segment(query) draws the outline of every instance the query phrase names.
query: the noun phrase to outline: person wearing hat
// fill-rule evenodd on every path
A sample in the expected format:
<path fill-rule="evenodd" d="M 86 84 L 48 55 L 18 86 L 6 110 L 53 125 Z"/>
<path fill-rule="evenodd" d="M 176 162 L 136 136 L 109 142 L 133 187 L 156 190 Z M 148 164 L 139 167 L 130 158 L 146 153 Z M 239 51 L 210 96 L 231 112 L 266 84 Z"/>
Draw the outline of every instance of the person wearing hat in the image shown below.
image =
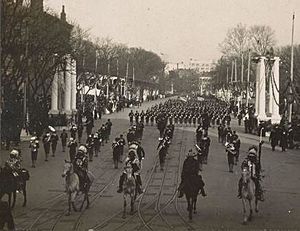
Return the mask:
<path fill-rule="evenodd" d="M 67 145 L 67 141 L 68 135 L 65 130 L 64 128 L 60 136 L 62 144 L 62 149 L 64 153 L 65 151 L 65 149 Z"/>
<path fill-rule="evenodd" d="M 89 182 L 88 174 L 88 158 L 87 153 L 88 155 L 88 150 L 86 146 L 84 145 L 80 145 L 74 159 L 73 166 L 74 164 L 74 172 L 77 173 L 77 174 L 79 178 L 79 186 L 81 191 L 85 189 Z"/>
<path fill-rule="evenodd" d="M 99 132 L 96 132 L 93 137 L 94 147 L 95 158 L 96 156 L 97 158 L 100 152 L 101 141 L 102 141 L 98 133 Z"/>
<path fill-rule="evenodd" d="M 120 146 L 120 157 L 119 162 L 123 163 L 122 162 L 124 151 L 124 147 L 126 144 L 126 142 L 124 138 L 123 139 L 123 134 L 120 134 L 120 137 L 118 142 Z"/>
<path fill-rule="evenodd" d="M 77 144 L 76 140 L 72 137 L 71 136 L 68 143 L 69 153 L 70 161 L 73 162 L 75 158 L 76 152 Z"/>
<path fill-rule="evenodd" d="M 133 120 L 134 114 L 132 109 L 129 114 L 128 114 L 130 122 L 130 126 L 134 125 L 133 124 Z"/>
<path fill-rule="evenodd" d="M 11 169 L 12 173 L 14 177 L 19 177 L 19 176 L 21 169 L 21 162 L 20 151 L 16 149 L 14 149 L 10 152 L 8 160 L 5 162 L 5 166 Z"/>
<path fill-rule="evenodd" d="M 261 189 L 260 180 L 260 174 L 261 168 L 260 164 L 258 160 L 257 153 L 258 150 L 256 146 L 250 146 L 248 150 L 248 154 L 246 158 L 242 163 L 241 165 L 241 169 L 248 168 L 251 174 L 251 179 L 254 181 L 255 185 L 255 194 L 258 200 L 263 201 L 264 201 L 262 187 Z M 243 181 L 242 183 L 242 177 L 241 177 L 238 184 L 238 198 L 242 199 L 242 197 L 241 193 Z"/>
<path fill-rule="evenodd" d="M 52 155 L 54 158 L 57 146 L 57 143 L 59 139 L 57 133 L 56 135 L 56 131 L 54 130 L 51 135 L 51 141 Z"/>
<path fill-rule="evenodd" d="M 191 149 L 190 149 L 184 161 L 181 176 L 181 182 L 178 189 L 179 193 L 178 197 L 180 198 L 183 197 L 185 188 L 186 181 L 189 179 L 193 179 L 194 178 L 195 180 L 199 185 L 202 196 L 205 197 L 206 195 L 204 188 L 205 185 L 202 179 L 202 177 L 203 176 L 199 175 L 199 165 L 197 159 L 196 160 L 197 154 Z"/>
<path fill-rule="evenodd" d="M 137 190 L 139 194 L 143 193 L 142 187 L 142 183 L 140 173 L 140 164 L 135 152 L 133 151 L 129 151 L 128 156 L 125 161 L 125 169 L 127 165 L 128 166 L 129 166 L 133 169 L 133 173 L 134 177 L 135 177 Z M 123 191 L 123 183 L 126 177 L 126 172 L 124 171 L 120 177 L 119 182 L 119 190 L 118 188 L 117 192 L 120 193 Z"/>
<path fill-rule="evenodd" d="M 32 168 L 35 168 L 35 165 L 37 158 L 39 146 L 39 140 L 38 142 L 37 137 L 32 137 L 30 141 L 30 143 L 29 147 L 31 150 L 31 156 L 32 164 Z"/>
<path fill-rule="evenodd" d="M 42 138 L 45 154 L 45 161 L 48 161 L 48 157 L 50 152 L 51 136 L 51 134 L 49 132 L 45 132 L 47 133 L 43 136 L 43 140 Z"/>
<path fill-rule="evenodd" d="M 92 134 L 90 134 L 87 139 L 86 142 L 87 153 L 88 153 L 90 163 L 92 160 L 93 162 L 94 148 L 94 137 L 93 139 L 94 135 Z"/>
<path fill-rule="evenodd" d="M 228 164 L 229 168 L 229 172 L 233 173 L 234 159 L 236 155 L 236 150 L 233 143 L 230 143 L 229 142 L 225 143 L 225 144 L 227 155 Z"/>
<path fill-rule="evenodd" d="M 74 125 L 73 124 L 70 130 L 70 135 L 73 139 L 77 139 L 76 138 L 77 127 Z"/>
<path fill-rule="evenodd" d="M 113 154 L 114 168 L 117 169 L 118 167 L 118 163 L 120 159 L 120 153 L 121 153 L 120 151 L 121 147 L 119 143 L 119 137 L 116 137 L 112 144 Z"/>

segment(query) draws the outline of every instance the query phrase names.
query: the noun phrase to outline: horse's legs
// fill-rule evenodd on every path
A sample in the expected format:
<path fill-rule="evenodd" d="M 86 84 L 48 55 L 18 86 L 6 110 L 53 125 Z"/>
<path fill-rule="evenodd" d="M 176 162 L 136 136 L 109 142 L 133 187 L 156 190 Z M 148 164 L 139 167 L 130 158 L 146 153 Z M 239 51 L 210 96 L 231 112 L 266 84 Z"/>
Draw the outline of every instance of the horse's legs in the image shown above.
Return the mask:
<path fill-rule="evenodd" d="M 68 193 L 68 211 L 66 215 L 69 216 L 71 212 L 71 193 Z"/>
<path fill-rule="evenodd" d="M 88 193 L 84 192 L 84 197 L 81 205 L 79 211 L 82 211 L 83 206 L 86 199 L 87 194 Z"/>
<path fill-rule="evenodd" d="M 191 197 L 190 197 L 186 195 L 186 197 L 188 205 L 187 209 L 189 213 L 189 219 L 192 220 L 192 209 L 193 209 L 192 205 L 192 201 Z"/>
<path fill-rule="evenodd" d="M 14 208 L 15 207 L 16 197 L 16 190 L 12 192 L 13 198 L 13 202 L 11 208 Z M 11 194 L 10 193 L 10 195 L 11 195 Z"/>
<path fill-rule="evenodd" d="M 126 197 L 127 196 L 123 195 L 123 202 L 124 200 L 123 207 L 123 214 L 122 218 L 125 219 L 126 217 Z"/>
<path fill-rule="evenodd" d="M 246 203 L 244 198 L 242 198 L 243 208 L 243 223 L 244 225 L 247 223 L 248 217 L 247 219 L 246 208 Z"/>
<path fill-rule="evenodd" d="M 255 212 L 258 213 L 259 212 L 258 205 L 258 200 L 255 196 Z"/>
<path fill-rule="evenodd" d="M 252 207 L 253 200 L 248 200 L 250 209 L 249 217 L 248 220 L 251 221 L 252 220 L 253 208 L 252 210 L 253 205 Z"/>
<path fill-rule="evenodd" d="M 198 213 L 196 211 L 196 210 L 197 196 L 193 199 L 193 204 L 194 214 Z"/>
<path fill-rule="evenodd" d="M 75 199 L 77 195 L 78 192 L 76 191 L 72 193 L 71 194 L 71 203 L 74 211 L 77 212 L 77 210 L 75 204 Z"/>
<path fill-rule="evenodd" d="M 86 200 L 87 202 L 86 209 L 88 209 L 90 204 L 89 200 L 89 196 L 87 191 Z"/>
<path fill-rule="evenodd" d="M 25 180 L 22 186 L 23 195 L 24 199 L 23 203 L 23 207 L 25 207 L 27 202 L 27 197 L 26 186 L 26 182 Z"/>
<path fill-rule="evenodd" d="M 135 195 L 131 195 L 131 207 L 130 214 L 132 215 L 134 212 L 134 202 L 135 198 L 134 200 Z"/>

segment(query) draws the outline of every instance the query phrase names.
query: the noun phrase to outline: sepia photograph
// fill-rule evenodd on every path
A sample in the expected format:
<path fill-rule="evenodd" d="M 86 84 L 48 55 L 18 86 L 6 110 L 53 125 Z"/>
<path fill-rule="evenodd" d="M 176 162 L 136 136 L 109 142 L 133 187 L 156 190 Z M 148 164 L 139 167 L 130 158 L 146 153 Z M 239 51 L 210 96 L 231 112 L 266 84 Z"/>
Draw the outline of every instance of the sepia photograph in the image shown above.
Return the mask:
<path fill-rule="evenodd" d="M 1 27 L 0 130 L 0 230 L 19 231 L 192 231 L 242 230 L 255 231 L 296 231 L 300 229 L 300 0 L 0 0 Z"/>

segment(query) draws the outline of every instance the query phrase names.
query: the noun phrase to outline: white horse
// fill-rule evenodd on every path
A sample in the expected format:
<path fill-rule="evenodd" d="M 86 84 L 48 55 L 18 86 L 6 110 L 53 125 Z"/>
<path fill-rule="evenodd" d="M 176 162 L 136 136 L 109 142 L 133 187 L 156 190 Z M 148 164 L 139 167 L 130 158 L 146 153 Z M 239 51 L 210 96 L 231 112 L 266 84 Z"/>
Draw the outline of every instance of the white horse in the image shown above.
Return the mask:
<path fill-rule="evenodd" d="M 246 224 L 247 222 L 252 220 L 253 210 L 252 211 L 254 201 L 255 203 L 255 211 L 258 212 L 258 201 L 255 195 L 255 184 L 253 180 L 251 179 L 251 175 L 249 169 L 247 168 L 243 168 L 242 173 L 242 188 L 241 193 L 242 193 L 243 213 L 244 217 L 243 220 L 243 224 Z M 249 216 L 247 216 L 247 201 L 249 205 Z"/>
<path fill-rule="evenodd" d="M 127 199 L 129 196 L 130 200 L 130 203 L 131 207 L 130 214 L 133 214 L 134 210 L 134 203 L 136 198 L 137 192 L 136 184 L 135 179 L 133 176 L 133 171 L 132 167 L 127 166 L 126 168 L 125 166 L 126 177 L 123 184 L 123 197 L 124 201 L 123 208 L 123 216 L 121 216 L 125 219 L 126 217 L 126 213 Z"/>
<path fill-rule="evenodd" d="M 75 212 L 77 211 L 75 204 L 75 200 L 80 191 L 80 187 L 79 186 L 80 184 L 78 175 L 74 172 L 73 165 L 71 162 L 65 160 L 64 169 L 62 176 L 63 177 L 65 177 L 65 183 L 66 190 L 68 197 L 68 206 L 69 206 L 67 215 L 70 215 L 71 209 L 71 204 Z M 80 207 L 79 211 L 81 211 L 83 207 L 85 201 L 87 201 L 86 209 L 90 208 L 89 207 L 89 200 L 88 193 L 93 180 L 92 174 L 90 172 L 88 175 L 90 180 L 87 185 L 82 192 L 84 194 L 84 198 Z"/>

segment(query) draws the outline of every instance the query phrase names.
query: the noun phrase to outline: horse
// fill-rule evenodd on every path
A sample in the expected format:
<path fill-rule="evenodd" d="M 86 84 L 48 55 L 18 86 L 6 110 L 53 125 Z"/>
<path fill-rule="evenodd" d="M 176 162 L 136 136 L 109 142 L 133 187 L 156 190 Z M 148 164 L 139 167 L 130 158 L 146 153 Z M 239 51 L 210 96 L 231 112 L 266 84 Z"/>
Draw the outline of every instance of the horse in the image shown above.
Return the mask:
<path fill-rule="evenodd" d="M 8 203 L 11 208 L 14 208 L 16 200 L 16 194 L 17 190 L 23 193 L 23 205 L 21 206 L 25 207 L 27 202 L 26 181 L 29 180 L 29 174 L 27 170 L 23 169 L 22 168 L 20 172 L 18 172 L 19 176 L 16 178 L 13 174 L 11 169 L 7 167 L 3 167 L 5 168 L 0 168 L 0 201 L 4 195 L 7 194 L 8 196 Z M 12 197 L 13 195 L 13 201 L 11 205 L 11 202 Z"/>
<path fill-rule="evenodd" d="M 127 199 L 129 196 L 130 200 L 130 206 L 131 204 L 130 214 L 133 214 L 134 210 L 134 203 L 136 199 L 137 194 L 137 190 L 136 183 L 135 179 L 133 175 L 133 171 L 132 167 L 127 166 L 125 169 L 126 177 L 123 183 L 123 198 L 124 202 L 123 207 L 123 214 L 122 218 L 125 219 L 126 217 L 126 213 Z"/>
<path fill-rule="evenodd" d="M 258 212 L 258 200 L 255 194 L 255 184 L 253 180 L 251 179 L 251 175 L 249 169 L 247 168 L 243 168 L 242 173 L 242 188 L 241 192 L 242 195 L 243 211 L 244 216 L 243 220 L 243 224 L 246 224 L 247 222 L 252 220 L 253 210 L 252 212 L 253 205 L 254 200 L 255 202 L 255 211 Z M 249 208 L 249 216 L 247 216 L 247 211 L 246 206 L 248 200 Z"/>
<path fill-rule="evenodd" d="M 186 197 L 187 203 L 188 205 L 187 210 L 189 213 L 189 219 L 192 220 L 192 215 L 193 213 L 196 214 L 196 207 L 197 199 L 199 192 L 201 188 L 199 176 L 190 176 L 189 178 L 185 179 L 183 190 Z"/>
<path fill-rule="evenodd" d="M 75 205 L 75 200 L 79 193 L 80 192 L 84 193 L 84 198 L 81 204 L 79 211 L 81 211 L 83 207 L 85 201 L 87 202 L 86 209 L 90 208 L 89 207 L 89 198 L 88 194 L 93 180 L 92 174 L 88 171 L 89 181 L 86 187 L 81 192 L 80 187 L 80 183 L 78 174 L 74 172 L 73 163 L 66 160 L 65 161 L 64 168 L 63 172 L 62 177 L 65 177 L 66 189 L 66 190 L 68 197 L 68 213 L 65 215 L 70 215 L 71 211 L 71 204 L 74 211 L 77 212 L 77 209 Z"/>

